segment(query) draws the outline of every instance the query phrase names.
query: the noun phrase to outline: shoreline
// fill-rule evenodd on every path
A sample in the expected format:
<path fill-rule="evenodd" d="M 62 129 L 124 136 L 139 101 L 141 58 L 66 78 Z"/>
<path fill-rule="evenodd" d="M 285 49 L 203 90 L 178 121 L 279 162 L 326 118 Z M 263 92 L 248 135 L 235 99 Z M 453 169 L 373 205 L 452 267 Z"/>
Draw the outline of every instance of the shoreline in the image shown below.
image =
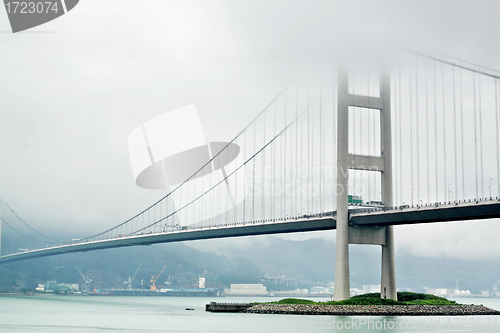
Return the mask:
<path fill-rule="evenodd" d="M 303 315 L 327 315 L 350 316 L 454 316 L 477 315 L 500 315 L 500 311 L 494 310 L 481 305 L 332 305 L 310 304 L 257 304 L 246 309 L 240 312 L 259 314 L 280 314 Z"/>

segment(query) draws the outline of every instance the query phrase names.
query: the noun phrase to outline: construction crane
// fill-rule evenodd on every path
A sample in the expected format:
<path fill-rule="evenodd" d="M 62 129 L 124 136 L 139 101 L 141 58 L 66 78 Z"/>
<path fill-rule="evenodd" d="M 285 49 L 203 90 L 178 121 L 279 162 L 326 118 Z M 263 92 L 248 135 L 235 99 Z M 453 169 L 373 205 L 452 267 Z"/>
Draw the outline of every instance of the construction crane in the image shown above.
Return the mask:
<path fill-rule="evenodd" d="M 85 283 L 84 287 L 86 288 L 82 291 L 84 292 L 88 291 L 90 284 L 93 281 L 87 277 L 85 277 L 81 270 L 78 267 L 74 266 L 74 268 L 78 271 Z"/>
<path fill-rule="evenodd" d="M 180 267 L 181 267 L 181 264 L 179 264 L 177 269 L 175 273 L 171 278 L 170 274 L 168 278 L 166 282 L 165 280 L 165 284 L 170 285 L 171 285 L 171 284 L 173 281 L 178 272 Z"/>
<path fill-rule="evenodd" d="M 498 286 L 500 282 L 500 278 L 494 285 L 492 288 L 493 292 L 493 296 L 495 296 L 496 298 L 498 291 Z"/>
<path fill-rule="evenodd" d="M 166 266 L 165 264 L 164 266 L 160 272 L 156 277 L 156 279 L 154 275 L 151 276 L 151 279 L 152 285 L 150 289 L 152 291 L 156 291 L 157 289 L 155 284 L 157 280 L 164 270 Z"/>
<path fill-rule="evenodd" d="M 127 290 L 131 290 L 132 288 L 132 283 L 134 280 L 139 270 L 142 265 L 143 264 L 140 264 L 134 274 L 132 278 L 129 275 L 128 280 L 129 281 L 124 281 L 124 284 L 127 284 Z"/>

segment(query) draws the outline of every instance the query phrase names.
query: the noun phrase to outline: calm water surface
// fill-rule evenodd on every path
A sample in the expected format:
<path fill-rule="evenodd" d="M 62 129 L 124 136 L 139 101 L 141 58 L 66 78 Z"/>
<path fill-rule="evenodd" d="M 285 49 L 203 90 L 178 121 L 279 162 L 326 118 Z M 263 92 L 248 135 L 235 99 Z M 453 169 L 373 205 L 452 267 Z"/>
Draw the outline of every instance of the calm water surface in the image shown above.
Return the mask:
<path fill-rule="evenodd" d="M 500 332 L 500 319 L 495 316 L 431 317 L 374 317 L 267 315 L 230 313 L 207 313 L 204 309 L 205 304 L 209 302 L 210 298 L 153 297 L 106 297 L 84 296 L 4 296 L 0 297 L 0 333 L 23 332 L 51 333 L 60 332 L 68 333 L 79 332 L 241 332 L 402 332 Z M 500 311 L 500 299 L 457 299 L 458 303 L 481 304 Z M 214 300 L 232 302 L 265 301 L 274 300 L 269 298 L 214 298 Z M 187 307 L 196 309 L 193 311 L 185 311 Z"/>

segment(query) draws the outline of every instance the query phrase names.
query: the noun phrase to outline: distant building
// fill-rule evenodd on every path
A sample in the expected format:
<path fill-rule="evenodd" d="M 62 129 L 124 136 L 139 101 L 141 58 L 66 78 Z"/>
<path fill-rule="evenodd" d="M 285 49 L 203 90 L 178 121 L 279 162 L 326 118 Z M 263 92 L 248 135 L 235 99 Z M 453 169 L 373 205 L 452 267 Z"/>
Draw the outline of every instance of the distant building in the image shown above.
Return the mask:
<path fill-rule="evenodd" d="M 472 293 L 468 290 L 449 289 L 443 288 L 435 288 L 437 289 L 426 288 L 426 289 L 425 293 L 430 294 L 441 297 L 470 297 Z"/>
<path fill-rule="evenodd" d="M 44 284 L 46 285 L 41 284 L 40 283 L 36 289 L 36 290 L 41 291 L 48 292 L 69 293 L 78 293 L 79 288 L 79 284 L 64 284 L 66 283 L 57 284 L 57 281 L 53 280 L 52 281 L 48 281 Z"/>
<path fill-rule="evenodd" d="M 489 297 L 490 295 L 490 291 L 488 290 L 481 290 L 481 296 L 485 297 Z"/>
<path fill-rule="evenodd" d="M 471 292 L 468 290 L 453 290 L 455 291 L 453 295 L 452 293 L 452 296 L 459 297 L 469 297 L 471 296 Z"/>
<path fill-rule="evenodd" d="M 52 281 L 47 281 L 45 285 L 45 291 L 51 292 L 52 291 L 56 290 L 57 282 L 56 280 L 50 280 Z"/>
<path fill-rule="evenodd" d="M 199 281 L 198 286 L 200 288 L 205 288 L 205 278 L 203 277 L 199 277 Z"/>
<path fill-rule="evenodd" d="M 231 284 L 231 288 L 230 289 L 226 289 L 225 293 L 228 295 L 233 296 L 266 296 L 270 293 L 266 290 L 266 287 L 261 284 Z"/>

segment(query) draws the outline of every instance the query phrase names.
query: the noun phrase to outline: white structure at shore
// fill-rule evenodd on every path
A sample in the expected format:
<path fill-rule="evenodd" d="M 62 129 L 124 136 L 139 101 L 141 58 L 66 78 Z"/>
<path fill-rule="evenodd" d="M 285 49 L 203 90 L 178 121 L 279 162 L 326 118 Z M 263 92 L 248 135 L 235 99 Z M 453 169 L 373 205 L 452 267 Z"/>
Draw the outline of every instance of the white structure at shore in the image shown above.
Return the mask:
<path fill-rule="evenodd" d="M 268 296 L 269 292 L 267 291 L 265 286 L 262 285 L 264 284 L 231 284 L 231 288 L 225 290 L 225 294 L 229 296 Z"/>

